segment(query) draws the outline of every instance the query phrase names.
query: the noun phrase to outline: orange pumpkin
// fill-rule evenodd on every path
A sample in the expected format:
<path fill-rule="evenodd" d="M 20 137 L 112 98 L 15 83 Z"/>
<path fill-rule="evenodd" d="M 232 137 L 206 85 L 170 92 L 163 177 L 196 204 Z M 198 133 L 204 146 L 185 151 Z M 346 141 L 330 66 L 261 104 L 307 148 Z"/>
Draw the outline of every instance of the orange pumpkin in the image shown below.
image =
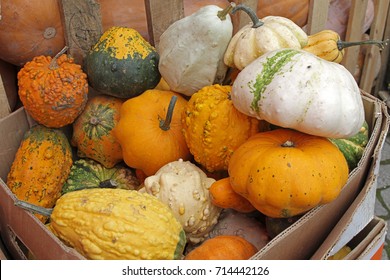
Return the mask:
<path fill-rule="evenodd" d="M 271 131 L 259 133 L 249 139 L 234 152 L 230 160 L 228 172 L 233 190 L 250 201 L 255 208 L 267 216 L 275 218 L 285 218 L 301 214 L 319 205 L 331 202 L 337 198 L 349 175 L 348 164 L 339 149 L 326 138 L 310 135 L 289 129 L 278 129 Z"/>
<path fill-rule="evenodd" d="M 206 240 L 202 244 L 191 251 L 185 256 L 184 260 L 246 260 L 252 257 L 257 251 L 256 247 L 251 243 L 245 239 L 239 236 L 227 235 L 220 235 Z"/>
<path fill-rule="evenodd" d="M 88 89 L 87 76 L 82 70 L 80 65 L 74 63 L 73 59 L 65 54 L 60 55 L 53 58 L 46 56 L 39 56 L 24 65 L 17 75 L 19 89 L 18 94 L 26 110 L 31 116 L 35 120 L 39 123 L 48 127 L 55 128 L 62 127 L 71 123 L 79 116 L 84 109 L 88 98 Z"/>
<path fill-rule="evenodd" d="M 114 134 L 122 148 L 123 158 L 126 164 L 133 168 L 142 170 L 146 176 L 150 176 L 154 174 L 164 165 L 168 163 L 179 159 L 190 160 L 191 156 L 182 132 L 181 115 L 187 103 L 186 99 L 180 95 L 171 91 L 165 91 L 153 89 L 144 92 L 137 97 L 131 98 L 124 102 L 121 108 L 119 121 L 113 131 Z M 176 102 L 171 101 L 176 98 Z"/>

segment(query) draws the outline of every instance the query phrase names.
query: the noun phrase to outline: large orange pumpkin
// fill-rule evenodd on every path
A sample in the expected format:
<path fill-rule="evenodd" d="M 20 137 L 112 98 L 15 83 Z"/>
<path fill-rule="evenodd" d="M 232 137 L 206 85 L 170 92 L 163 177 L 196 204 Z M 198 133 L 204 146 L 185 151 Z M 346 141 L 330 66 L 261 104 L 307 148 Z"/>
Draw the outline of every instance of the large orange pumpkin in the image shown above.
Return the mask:
<path fill-rule="evenodd" d="M 338 148 L 326 138 L 311 135 L 288 129 L 279 129 L 271 131 L 258 133 L 250 138 L 235 151 L 231 157 L 228 170 L 232 187 L 234 191 L 248 199 L 255 208 L 267 216 L 275 218 L 285 218 L 301 214 L 319 205 L 328 203 L 337 198 L 348 178 L 349 170 L 345 158 Z"/>

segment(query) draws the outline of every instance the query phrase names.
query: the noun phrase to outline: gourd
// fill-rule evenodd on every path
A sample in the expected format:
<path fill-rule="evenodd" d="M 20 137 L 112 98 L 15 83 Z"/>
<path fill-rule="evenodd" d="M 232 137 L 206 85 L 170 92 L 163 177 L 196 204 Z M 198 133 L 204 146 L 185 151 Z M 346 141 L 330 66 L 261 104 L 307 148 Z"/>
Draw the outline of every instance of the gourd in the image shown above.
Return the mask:
<path fill-rule="evenodd" d="M 158 170 L 155 175 L 147 177 L 144 182 L 145 191 L 150 194 L 156 197 L 169 207 L 178 221 L 180 222 L 186 234 L 188 242 L 195 243 L 200 243 L 217 222 L 221 208 L 214 206 L 211 202 L 208 189 L 215 180 L 206 176 L 206 174 L 198 167 L 189 161 L 184 161 L 180 159 L 172 162 L 165 165 Z"/>
<path fill-rule="evenodd" d="M 247 260 L 253 256 L 257 251 L 256 247 L 248 241 L 240 236 L 230 235 L 221 235 L 209 239 L 205 241 L 200 245 L 186 255 L 184 259 L 187 260 Z"/>
<path fill-rule="evenodd" d="M 233 28 L 229 12 L 232 6 L 222 9 L 215 5 L 206 5 L 196 12 L 177 21 L 170 25 L 161 35 L 158 47 L 158 52 L 160 55 L 159 66 L 159 71 L 169 86 L 171 90 L 190 96 L 197 91 L 206 86 L 222 82 L 226 74 L 227 67 L 223 62 L 224 53 L 232 36 Z"/>
<path fill-rule="evenodd" d="M 233 8 L 232 13 L 242 10 L 249 15 L 253 23 L 250 23 L 242 27 L 232 38 L 224 55 L 224 63 L 230 67 L 234 67 L 241 70 L 258 57 L 270 51 L 285 48 L 291 48 L 300 49 L 306 45 L 308 41 L 308 36 L 301 28 L 288 18 L 273 16 L 269 16 L 265 17 L 260 21 L 253 10 L 243 4 L 239 4 Z"/>
<path fill-rule="evenodd" d="M 289 129 L 278 129 L 270 131 L 261 132 L 251 137 L 234 152 L 231 158 L 228 171 L 231 185 L 234 191 L 246 198 L 259 211 L 265 215 L 274 218 L 286 218 L 302 214 L 317 206 L 328 203 L 336 199 L 347 181 L 349 173 L 347 162 L 340 150 L 326 138 L 303 133 Z"/>
<path fill-rule="evenodd" d="M 184 137 L 182 131 L 181 115 L 188 101 L 182 96 L 171 91 L 164 91 L 153 89 L 147 91 L 136 97 L 126 100 L 123 104 L 120 111 L 120 118 L 117 124 L 113 129 L 113 133 L 122 148 L 124 162 L 129 166 L 135 169 L 141 169 L 146 176 L 151 176 L 167 163 L 180 159 L 189 160 L 191 156 Z"/>
<path fill-rule="evenodd" d="M 332 30 L 322 30 L 309 36 L 307 45 L 303 47 L 303 50 L 307 51 L 314 54 L 323 59 L 337 63 L 341 62 L 344 56 L 344 49 L 349 47 L 354 46 L 369 44 L 373 44 L 379 46 L 382 50 L 387 43 L 387 41 L 369 40 L 357 42 L 346 42 L 341 40 L 339 34 Z"/>
<path fill-rule="evenodd" d="M 68 176 L 62 188 L 61 193 L 64 194 L 69 192 L 87 188 L 115 188 L 131 190 L 139 190 L 140 184 L 133 170 L 122 164 L 119 164 L 111 168 L 107 168 L 101 164 L 91 159 L 79 159 L 73 163 Z"/>
<path fill-rule="evenodd" d="M 65 48 L 53 58 L 46 56 L 39 56 L 24 65 L 17 75 L 19 89 L 18 94 L 26 110 L 34 120 L 43 125 L 53 128 L 60 128 L 73 122 L 81 113 L 85 107 L 88 97 L 88 88 L 87 77 L 80 65 L 76 64 L 72 58 L 63 53 L 68 48 Z"/>
<path fill-rule="evenodd" d="M 121 146 L 114 136 L 112 130 L 118 122 L 120 117 L 120 109 L 124 101 L 125 100 L 116 97 L 105 95 L 100 95 L 90 98 L 88 101 L 85 108 L 78 118 L 73 122 L 73 131 L 71 140 L 71 144 L 76 147 L 78 156 L 84 158 L 89 158 L 95 160 L 103 165 L 107 168 L 111 168 L 123 160 L 122 151 Z"/>
<path fill-rule="evenodd" d="M 85 65 L 88 78 L 91 87 L 101 93 L 125 99 L 137 96 L 146 90 L 154 88 L 160 81 L 161 76 L 158 70 L 159 55 L 154 47 L 149 44 L 135 29 L 124 27 L 114 26 L 105 31 L 98 41 L 85 56 Z"/>
<path fill-rule="evenodd" d="M 68 140 L 65 135 L 61 130 L 49 128 L 41 125 L 35 125 L 26 132 L 22 141 L 17 151 L 9 172 L 7 178 L 7 185 L 17 198 L 44 207 L 52 207 L 60 196 L 62 187 L 69 174 L 72 163 L 72 154 L 71 147 Z M 36 216 L 43 222 L 47 219 L 43 216 Z"/>
<path fill-rule="evenodd" d="M 239 212 L 243 213 L 247 213 L 252 212 L 256 210 L 250 202 L 242 196 L 236 193 L 233 189 L 230 183 L 230 178 L 226 177 L 218 180 L 212 183 L 209 189 L 212 203 L 217 206 L 226 209 L 233 209 Z"/>
<path fill-rule="evenodd" d="M 232 88 L 231 96 L 234 106 L 243 113 L 265 121 L 277 126 L 294 129 L 302 132 L 319 136 L 334 138 L 347 138 L 356 134 L 362 126 L 365 119 L 364 109 L 359 87 L 350 72 L 342 65 L 324 60 L 306 51 L 294 49 L 283 49 L 269 52 L 258 58 L 240 72 L 234 82 Z"/>
<path fill-rule="evenodd" d="M 181 259 L 186 240 L 184 231 L 167 206 L 151 195 L 133 190 L 90 188 L 66 193 L 59 198 L 53 209 L 44 209 L 35 207 L 17 200 L 16 206 L 50 216 L 50 223 L 48 227 L 59 239 L 67 245 L 74 248 L 87 259 L 100 260 L 164 260 Z"/>
<path fill-rule="evenodd" d="M 218 171 L 227 169 L 230 158 L 235 149 L 248 138 L 259 131 L 259 121 L 240 112 L 234 107 L 230 98 L 231 86 L 227 85 L 224 86 L 216 84 L 210 86 L 206 86 L 191 96 L 182 114 L 182 120 L 183 132 L 186 142 L 195 161 L 203 166 L 210 172 Z"/>
<path fill-rule="evenodd" d="M 303 216 L 301 215 L 297 215 L 292 217 L 284 218 L 279 218 L 265 217 L 265 224 L 267 232 L 270 238 L 271 239 L 275 238 L 278 235 L 296 222 Z"/>
<path fill-rule="evenodd" d="M 363 154 L 369 139 L 369 131 L 368 124 L 365 120 L 360 130 L 357 134 L 349 138 L 343 139 L 338 139 L 330 138 L 329 140 L 338 147 L 343 154 L 347 161 L 350 171 L 352 171 L 358 164 Z"/>

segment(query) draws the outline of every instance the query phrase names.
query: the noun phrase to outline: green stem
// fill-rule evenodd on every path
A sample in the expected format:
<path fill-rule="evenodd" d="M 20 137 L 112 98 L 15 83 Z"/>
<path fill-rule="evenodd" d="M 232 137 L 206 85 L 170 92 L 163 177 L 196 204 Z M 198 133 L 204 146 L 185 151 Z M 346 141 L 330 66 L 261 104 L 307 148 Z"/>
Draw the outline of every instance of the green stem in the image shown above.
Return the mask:
<path fill-rule="evenodd" d="M 370 44 L 373 45 L 377 45 L 382 51 L 384 48 L 388 43 L 389 39 L 388 39 L 384 41 L 374 40 L 370 40 L 354 42 L 347 42 L 339 40 L 337 42 L 337 46 L 340 51 L 345 48 L 347 48 L 353 46 Z"/>
<path fill-rule="evenodd" d="M 44 215 L 42 216 L 50 217 L 51 214 L 53 210 L 52 208 L 46 208 L 24 201 L 18 199 L 14 204 L 19 207 L 26 210 L 39 214 Z"/>
<path fill-rule="evenodd" d="M 235 6 L 232 11 L 232 13 L 233 15 L 236 11 L 241 10 L 248 14 L 253 23 L 252 29 L 253 28 L 257 28 L 263 25 L 264 23 L 260 21 L 255 12 L 249 7 L 243 4 L 239 4 Z"/>
<path fill-rule="evenodd" d="M 174 111 L 175 104 L 177 100 L 177 96 L 172 96 L 172 97 L 169 104 L 165 120 L 160 120 L 160 128 L 165 131 L 169 130 L 173 114 L 173 109 Z"/>
<path fill-rule="evenodd" d="M 232 11 L 234 6 L 235 6 L 235 3 L 229 3 L 231 4 L 224 9 L 220 11 L 218 11 L 217 15 L 220 20 L 226 20 L 226 16 Z"/>

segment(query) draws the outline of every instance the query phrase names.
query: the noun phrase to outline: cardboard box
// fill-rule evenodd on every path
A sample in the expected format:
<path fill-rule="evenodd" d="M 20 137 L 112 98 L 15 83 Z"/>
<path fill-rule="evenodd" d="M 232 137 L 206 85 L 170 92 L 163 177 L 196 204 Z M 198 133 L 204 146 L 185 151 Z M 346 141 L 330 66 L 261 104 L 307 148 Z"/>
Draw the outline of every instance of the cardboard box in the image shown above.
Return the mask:
<path fill-rule="evenodd" d="M 365 108 L 366 117 L 370 130 L 370 139 L 363 156 L 357 168 L 351 172 L 348 182 L 337 199 L 331 203 L 316 208 L 310 211 L 291 227 L 277 236 L 265 247 L 256 254 L 252 259 L 309 259 L 320 246 L 339 220 L 347 210 L 366 184 L 366 179 L 374 160 L 373 155 L 383 144 L 384 124 L 388 120 L 387 115 L 383 113 L 380 100 L 362 92 L 362 96 Z M 24 134 L 34 123 L 22 107 L 8 116 L 0 120 L 0 166 L 0 231 L 5 244 L 12 257 L 16 259 L 84 259 L 81 255 L 73 249 L 66 246 L 55 236 L 32 214 L 14 205 L 15 197 L 5 184 L 6 178 L 18 147 Z"/>

